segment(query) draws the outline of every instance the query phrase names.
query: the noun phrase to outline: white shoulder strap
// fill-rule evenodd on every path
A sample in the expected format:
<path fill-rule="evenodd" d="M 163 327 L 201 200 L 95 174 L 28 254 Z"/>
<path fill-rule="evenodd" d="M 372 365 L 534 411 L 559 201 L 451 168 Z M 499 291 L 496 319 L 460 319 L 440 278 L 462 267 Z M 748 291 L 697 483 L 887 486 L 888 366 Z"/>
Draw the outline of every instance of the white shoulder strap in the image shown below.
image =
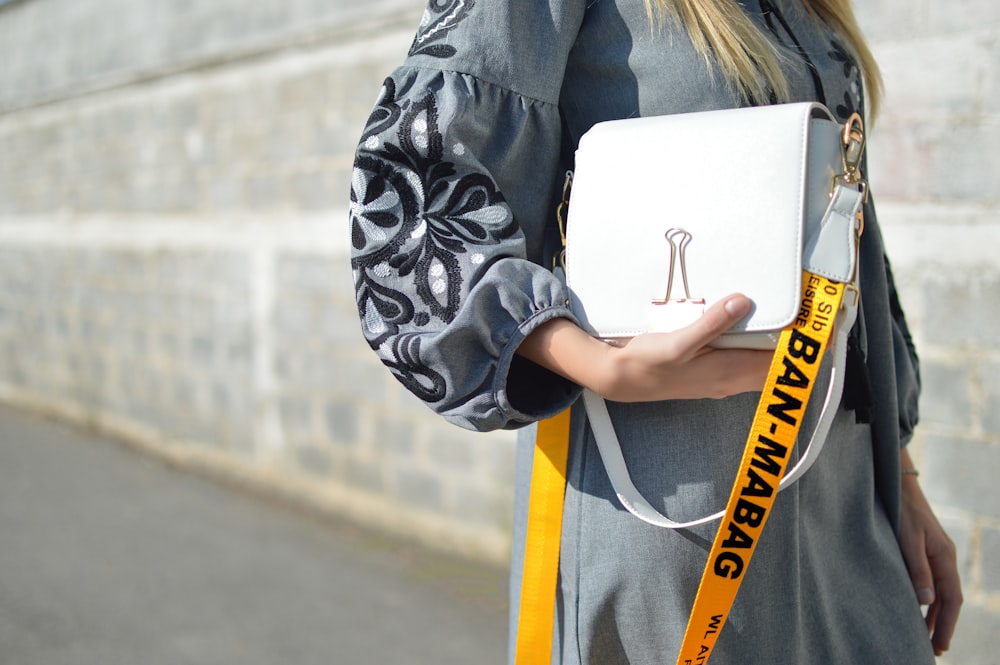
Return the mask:
<path fill-rule="evenodd" d="M 724 510 L 698 519 L 686 522 L 676 522 L 659 513 L 640 493 L 631 480 L 618 439 L 603 398 L 589 390 L 584 390 L 583 397 L 585 406 L 601 457 L 616 493 L 623 506 L 639 519 L 656 526 L 673 529 L 688 528 L 720 519 L 724 514 Z M 781 480 L 780 489 L 787 487 L 800 478 L 817 459 L 824 445 L 842 394 L 847 344 L 847 339 L 857 313 L 856 303 L 850 303 L 841 311 L 838 323 L 838 331 L 833 349 L 834 359 L 831 378 L 822 411 L 812 438 L 795 465 Z"/>
<path fill-rule="evenodd" d="M 585 406 L 601 457 L 616 493 L 623 506 L 639 519 L 656 526 L 673 529 L 687 528 L 710 522 L 723 517 L 725 510 L 689 522 L 676 522 L 661 514 L 644 498 L 633 484 L 624 459 L 619 441 L 603 398 L 589 390 L 584 390 L 583 397 Z M 857 316 L 858 298 L 847 292 L 838 315 L 835 340 L 832 346 L 833 360 L 831 377 L 822 410 L 812 437 L 795 466 L 788 471 L 780 482 L 780 489 L 784 489 L 798 480 L 816 461 L 824 445 L 842 395 L 846 362 L 847 341 Z M 854 227 L 854 220 L 863 202 L 864 193 L 850 188 L 838 187 L 824 218 L 822 226 L 827 238 L 844 238 L 853 247 L 846 255 L 856 254 L 857 231 Z M 811 264 L 822 262 L 824 251 L 814 246 L 807 249 L 807 268 L 819 273 L 832 272 Z M 852 261 L 833 273 L 848 272 L 843 281 L 856 281 L 856 264 Z M 841 249 L 833 254 L 842 257 L 845 253 Z M 844 230 L 851 234 L 845 237 Z M 827 247 L 834 243 L 826 242 Z"/>

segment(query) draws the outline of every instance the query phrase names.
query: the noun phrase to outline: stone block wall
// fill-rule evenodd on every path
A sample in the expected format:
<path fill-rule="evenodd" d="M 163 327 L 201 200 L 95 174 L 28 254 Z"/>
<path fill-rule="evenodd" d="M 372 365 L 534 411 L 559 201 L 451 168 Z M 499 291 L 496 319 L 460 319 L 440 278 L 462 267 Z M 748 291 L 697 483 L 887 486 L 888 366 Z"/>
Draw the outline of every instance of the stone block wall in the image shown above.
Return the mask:
<path fill-rule="evenodd" d="M 966 601 L 953 650 L 940 663 L 995 664 L 996 635 L 1000 632 L 1000 537 L 1000 490 L 994 476 L 1000 465 L 1000 379 L 1000 354 L 997 344 L 1000 316 L 1000 126 L 1000 5 L 982 0 L 947 2 L 883 0 L 858 4 L 859 17 L 883 69 L 886 88 L 885 112 L 875 127 L 870 152 L 873 189 L 903 305 L 914 332 L 922 366 L 921 424 L 912 445 L 924 488 L 959 549 Z"/>
<path fill-rule="evenodd" d="M 304 494 L 343 513 L 500 561 L 507 555 L 513 463 L 512 434 L 472 435 L 442 423 L 392 380 L 360 339 L 348 267 L 346 204 L 353 148 L 383 78 L 402 57 L 422 12 L 421 0 L 293 0 L 162 2 L 151 0 L 22 0 L 0 6 L 0 399 L 52 412 L 126 436 L 171 459 L 233 472 Z M 954 650 L 942 663 L 994 664 L 991 647 L 1000 628 L 1000 498 L 993 475 L 1000 462 L 1000 356 L 994 342 L 1000 303 L 1000 5 L 990 0 L 879 0 L 858 4 L 859 18 L 883 67 L 888 98 L 871 142 L 871 179 L 899 288 L 921 353 L 924 377 L 923 420 L 912 446 L 926 490 L 959 546 L 968 602 Z"/>
<path fill-rule="evenodd" d="M 361 337 L 349 268 L 347 207 L 353 151 L 384 76 L 402 59 L 423 10 L 422 3 L 388 0 L 367 3 L 318 1 L 171 3 L 142 0 L 78 3 L 73 0 L 23 0 L 0 11 L 0 399 L 61 414 L 142 442 L 159 454 L 229 475 L 237 473 L 365 521 L 502 562 L 508 557 L 513 478 L 513 434 L 472 435 L 443 422 L 401 388 L 382 367 Z"/>

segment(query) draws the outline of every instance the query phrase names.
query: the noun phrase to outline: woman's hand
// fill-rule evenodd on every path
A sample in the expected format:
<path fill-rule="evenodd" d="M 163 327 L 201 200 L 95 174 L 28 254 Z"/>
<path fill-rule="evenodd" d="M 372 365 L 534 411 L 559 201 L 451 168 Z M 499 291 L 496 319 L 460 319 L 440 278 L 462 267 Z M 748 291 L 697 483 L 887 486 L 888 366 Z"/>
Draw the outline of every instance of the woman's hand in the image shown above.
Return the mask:
<path fill-rule="evenodd" d="M 935 654 L 940 655 L 949 648 L 958 618 L 963 599 L 956 558 L 956 548 L 939 523 L 921 489 L 915 475 L 905 474 L 902 480 L 902 489 L 900 545 L 919 603 L 929 606 L 926 613 L 926 622 Z M 903 450 L 903 468 L 913 466 L 908 454 Z"/>
<path fill-rule="evenodd" d="M 612 345 L 593 338 L 567 319 L 556 319 L 540 326 L 519 346 L 518 353 L 551 370 L 613 401 L 634 402 L 674 399 L 718 398 L 762 389 L 773 353 L 766 351 L 712 349 L 708 344 L 732 327 L 749 313 L 751 303 L 746 297 L 738 294 L 726 298 L 711 307 L 691 325 L 671 333 L 649 333 L 638 336 L 621 345 Z"/>

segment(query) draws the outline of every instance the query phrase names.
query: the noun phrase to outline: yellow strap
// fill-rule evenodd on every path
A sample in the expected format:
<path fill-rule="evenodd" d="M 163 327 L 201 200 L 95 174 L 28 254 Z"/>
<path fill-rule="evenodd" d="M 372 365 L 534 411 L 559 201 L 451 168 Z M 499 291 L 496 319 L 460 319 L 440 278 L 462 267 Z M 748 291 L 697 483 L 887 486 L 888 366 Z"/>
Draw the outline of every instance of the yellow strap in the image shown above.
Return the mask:
<path fill-rule="evenodd" d="M 515 665 L 548 665 L 551 661 L 552 638 L 555 607 L 555 595 L 558 566 L 569 441 L 570 411 L 566 409 L 563 413 L 539 423 L 536 437 L 529 502 L 529 510 L 515 656 Z"/>
<path fill-rule="evenodd" d="M 748 438 L 740 469 L 701 581 L 678 660 L 678 665 L 705 665 L 726 620 L 777 493 L 776 489 L 787 467 L 797 433 L 834 326 L 845 286 L 805 271 L 799 319 L 782 332 Z M 550 663 L 569 437 L 569 410 L 538 424 L 529 499 L 529 510 L 515 655 L 515 665 L 546 665 Z"/>
<path fill-rule="evenodd" d="M 781 334 L 748 438 L 740 468 L 721 523 L 708 558 L 677 661 L 678 665 L 705 665 L 726 620 L 777 494 L 778 485 L 787 467 L 800 425 L 828 343 L 831 337 L 845 286 L 805 271 L 799 317 Z"/>

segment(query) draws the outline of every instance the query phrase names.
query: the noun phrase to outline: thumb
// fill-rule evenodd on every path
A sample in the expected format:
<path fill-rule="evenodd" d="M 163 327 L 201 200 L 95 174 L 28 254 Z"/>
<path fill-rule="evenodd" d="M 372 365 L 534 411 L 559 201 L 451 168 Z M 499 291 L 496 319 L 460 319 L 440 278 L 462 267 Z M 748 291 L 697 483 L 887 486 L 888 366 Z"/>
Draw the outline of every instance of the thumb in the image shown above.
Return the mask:
<path fill-rule="evenodd" d="M 676 331 L 677 339 L 682 350 L 687 353 L 693 353 L 706 346 L 722 334 L 729 330 L 750 313 L 751 301 L 745 296 L 741 294 L 732 294 L 715 303 L 704 312 L 699 318 L 689 325 Z"/>

